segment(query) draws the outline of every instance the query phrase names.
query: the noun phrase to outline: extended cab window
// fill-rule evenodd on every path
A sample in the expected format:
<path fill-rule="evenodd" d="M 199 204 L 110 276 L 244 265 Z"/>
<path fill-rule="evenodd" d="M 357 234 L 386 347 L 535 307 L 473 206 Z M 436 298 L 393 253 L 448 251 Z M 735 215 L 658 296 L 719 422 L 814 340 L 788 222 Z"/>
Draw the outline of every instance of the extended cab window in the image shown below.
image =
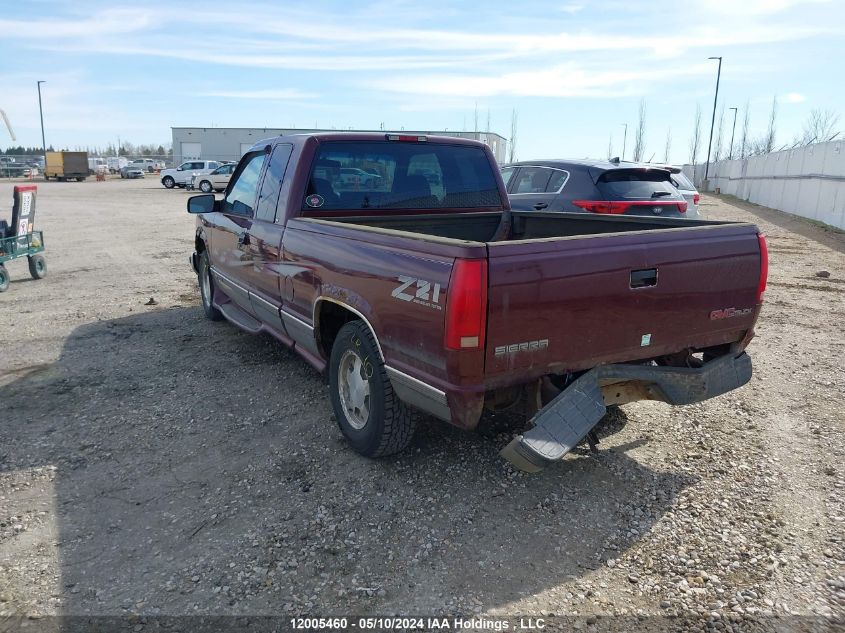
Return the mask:
<path fill-rule="evenodd" d="M 270 222 L 274 221 L 282 183 L 293 146 L 289 144 L 279 144 L 273 149 L 268 166 L 262 184 L 256 214 L 256 218 Z"/>
<path fill-rule="evenodd" d="M 257 194 L 258 180 L 267 154 L 263 150 L 246 155 L 242 160 L 233 176 L 234 184 L 231 185 L 222 202 L 222 212 L 247 216 L 253 215 Z"/>
<path fill-rule="evenodd" d="M 419 142 L 385 141 L 365 142 L 334 141 L 322 143 L 313 164 L 303 207 L 307 211 L 404 208 L 409 209 L 502 207 L 493 165 L 482 148 L 466 146 Z"/>

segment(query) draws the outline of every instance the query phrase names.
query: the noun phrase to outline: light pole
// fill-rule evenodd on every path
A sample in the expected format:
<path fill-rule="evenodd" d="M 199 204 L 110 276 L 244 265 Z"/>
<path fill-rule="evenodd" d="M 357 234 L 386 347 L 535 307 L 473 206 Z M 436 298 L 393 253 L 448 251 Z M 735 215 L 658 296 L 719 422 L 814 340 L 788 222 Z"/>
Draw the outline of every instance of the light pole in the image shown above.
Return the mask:
<path fill-rule="evenodd" d="M 47 82 L 43 80 L 39 80 L 37 83 L 39 102 L 39 109 L 41 126 L 42 140 L 42 146 L 43 154 L 46 161 L 46 146 L 44 129 L 43 114 L 42 106 L 41 89 L 41 84 Z"/>
<path fill-rule="evenodd" d="M 627 127 L 628 127 L 627 123 L 623 123 L 622 126 L 624 126 L 623 145 L 622 154 L 621 158 L 624 162 L 625 149 L 626 147 Z"/>
<path fill-rule="evenodd" d="M 734 141 L 735 129 L 737 114 L 738 109 L 736 107 L 728 108 L 734 111 L 734 115 L 732 131 L 730 148 L 729 155 L 729 160 L 732 160 L 732 153 Z"/>
<path fill-rule="evenodd" d="M 717 104 L 722 60 L 722 56 L 716 57 L 709 57 L 709 60 L 718 59 L 718 66 L 716 86 L 714 99 L 714 103 L 711 121 L 711 127 L 709 139 L 707 157 L 705 171 L 705 176 L 704 180 L 707 181 L 709 173 L 709 163 L 711 151 L 713 133 L 715 121 L 716 106 Z"/>

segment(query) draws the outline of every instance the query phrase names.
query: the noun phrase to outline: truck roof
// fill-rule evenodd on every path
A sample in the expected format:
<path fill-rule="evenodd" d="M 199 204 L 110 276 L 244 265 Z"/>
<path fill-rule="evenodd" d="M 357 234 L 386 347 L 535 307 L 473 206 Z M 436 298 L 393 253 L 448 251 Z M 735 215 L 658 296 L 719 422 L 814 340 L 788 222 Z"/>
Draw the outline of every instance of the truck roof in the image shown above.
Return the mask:
<path fill-rule="evenodd" d="M 288 142 L 296 145 L 301 144 L 312 138 L 319 142 L 334 141 L 361 141 L 368 142 L 389 140 L 388 137 L 397 136 L 404 137 L 404 136 L 424 138 L 426 142 L 459 145 L 486 145 L 480 141 L 456 137 L 390 131 L 380 132 L 350 132 L 339 131 L 335 132 L 300 133 L 266 138 L 254 143 L 249 151 L 271 144 L 282 142 Z"/>

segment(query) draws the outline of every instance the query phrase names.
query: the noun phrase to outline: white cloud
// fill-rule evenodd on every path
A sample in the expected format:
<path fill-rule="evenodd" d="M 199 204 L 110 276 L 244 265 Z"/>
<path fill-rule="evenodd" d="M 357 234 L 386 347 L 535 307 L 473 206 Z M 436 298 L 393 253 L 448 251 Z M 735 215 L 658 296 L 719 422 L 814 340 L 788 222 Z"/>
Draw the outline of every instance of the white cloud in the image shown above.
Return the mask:
<path fill-rule="evenodd" d="M 539 70 L 502 73 L 496 75 L 440 74 L 416 75 L 412 77 L 394 76 L 370 81 L 368 85 L 386 92 L 425 95 L 442 95 L 452 97 L 491 97 L 501 95 L 545 97 L 614 97 L 644 93 L 654 83 L 681 76 L 708 74 L 713 70 L 705 63 L 692 66 L 675 66 L 638 68 L 631 64 L 615 69 L 595 69 L 570 63 Z"/>
<path fill-rule="evenodd" d="M 297 89 L 280 89 L 274 90 L 270 90 L 242 90 L 212 91 L 196 93 L 197 96 L 263 100 L 294 100 L 311 99 L 320 96 L 315 93 L 302 91 Z"/>
<path fill-rule="evenodd" d="M 782 96 L 781 100 L 787 103 L 800 103 L 806 101 L 806 96 L 800 93 L 795 92 L 791 92 Z"/>
<path fill-rule="evenodd" d="M 825 4 L 831 0 L 700 0 L 703 11 L 728 15 L 735 15 L 754 16 L 778 13 L 803 4 Z"/>

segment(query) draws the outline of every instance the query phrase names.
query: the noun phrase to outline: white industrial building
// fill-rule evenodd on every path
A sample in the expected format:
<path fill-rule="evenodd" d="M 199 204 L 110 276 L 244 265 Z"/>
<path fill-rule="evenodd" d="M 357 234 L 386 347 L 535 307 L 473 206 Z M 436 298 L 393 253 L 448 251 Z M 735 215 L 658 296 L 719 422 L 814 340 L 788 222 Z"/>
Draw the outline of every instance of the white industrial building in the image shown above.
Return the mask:
<path fill-rule="evenodd" d="M 282 135 L 327 132 L 368 132 L 387 133 L 387 130 L 350 130 L 271 128 L 184 127 L 172 127 L 172 143 L 174 164 L 179 165 L 185 160 L 194 159 L 217 160 L 238 160 L 256 141 Z M 499 163 L 506 162 L 507 139 L 493 132 L 452 131 L 421 131 L 401 130 L 402 134 L 447 136 L 479 140 L 488 145 Z"/>

